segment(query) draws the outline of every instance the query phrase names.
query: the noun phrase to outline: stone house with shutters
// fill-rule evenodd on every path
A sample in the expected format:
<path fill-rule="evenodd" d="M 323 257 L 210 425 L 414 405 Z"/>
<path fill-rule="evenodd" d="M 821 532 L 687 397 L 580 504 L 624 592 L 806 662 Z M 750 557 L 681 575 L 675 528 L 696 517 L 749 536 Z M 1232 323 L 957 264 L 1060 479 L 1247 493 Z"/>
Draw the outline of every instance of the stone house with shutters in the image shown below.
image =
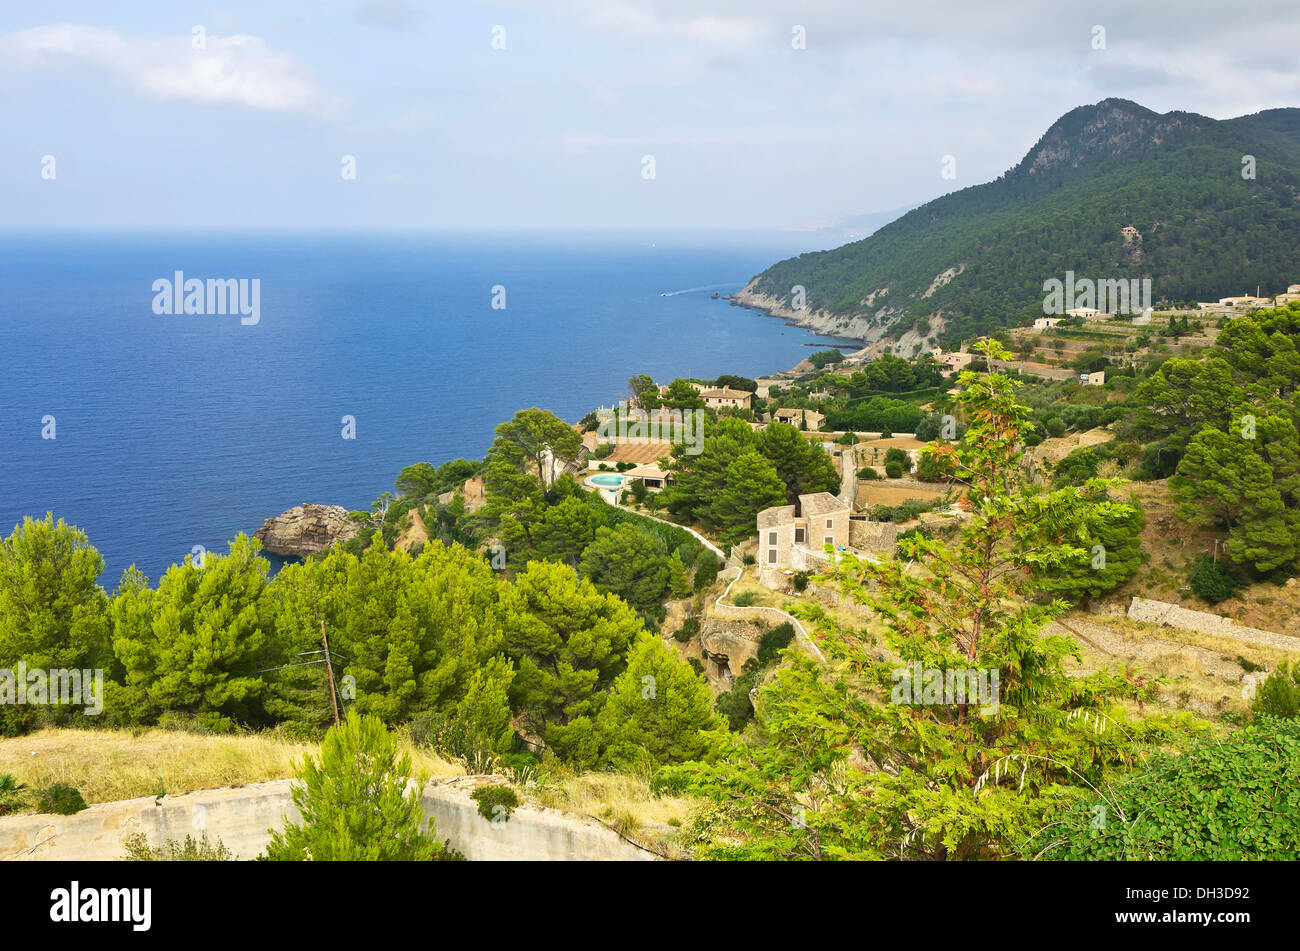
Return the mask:
<path fill-rule="evenodd" d="M 757 513 L 758 545 L 757 560 L 761 569 L 782 569 L 805 570 L 826 566 L 825 545 L 830 544 L 835 552 L 849 547 L 850 507 L 828 491 L 798 496 L 797 503 L 767 508 Z"/>

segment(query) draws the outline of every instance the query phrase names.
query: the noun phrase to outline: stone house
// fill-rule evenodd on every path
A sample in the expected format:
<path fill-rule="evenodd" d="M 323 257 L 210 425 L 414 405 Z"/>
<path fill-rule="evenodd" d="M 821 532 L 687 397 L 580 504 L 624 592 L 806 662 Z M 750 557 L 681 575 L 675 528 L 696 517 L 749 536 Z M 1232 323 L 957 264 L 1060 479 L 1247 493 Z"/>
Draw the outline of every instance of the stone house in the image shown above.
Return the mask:
<path fill-rule="evenodd" d="M 728 387 L 721 388 L 708 388 L 700 391 L 700 395 L 707 407 L 715 409 L 729 407 L 751 410 L 753 394 L 747 391 L 735 390 Z"/>
<path fill-rule="evenodd" d="M 814 410 L 804 409 L 782 408 L 773 412 L 772 417 L 773 421 L 786 423 L 808 431 L 815 431 L 820 429 L 825 422 L 825 415 Z"/>
<path fill-rule="evenodd" d="M 760 511 L 756 519 L 759 538 L 758 561 L 761 569 L 782 568 L 801 570 L 823 566 L 828 562 L 823 548 L 829 543 L 835 551 L 849 547 L 850 507 L 827 491 L 799 496 L 797 505 L 776 506 Z"/>

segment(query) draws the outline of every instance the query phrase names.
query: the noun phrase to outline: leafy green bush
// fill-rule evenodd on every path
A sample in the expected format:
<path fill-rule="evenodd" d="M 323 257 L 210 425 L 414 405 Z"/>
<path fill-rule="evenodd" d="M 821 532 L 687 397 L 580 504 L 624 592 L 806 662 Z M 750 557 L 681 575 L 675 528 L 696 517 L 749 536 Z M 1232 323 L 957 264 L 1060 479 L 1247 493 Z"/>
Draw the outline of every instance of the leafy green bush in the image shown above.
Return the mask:
<path fill-rule="evenodd" d="M 71 815 L 87 808 L 87 804 L 78 789 L 68 784 L 60 782 L 55 782 L 45 787 L 40 791 L 36 807 L 37 813 L 43 813 L 63 815 Z"/>
<path fill-rule="evenodd" d="M 800 592 L 805 591 L 813 575 L 811 571 L 797 571 L 792 578 L 792 583 L 795 591 Z"/>
<path fill-rule="evenodd" d="M 487 785 L 476 788 L 470 797 L 478 804 L 477 810 L 482 817 L 489 821 L 507 821 L 514 809 L 520 805 L 519 796 L 512 787 L 504 785 Z"/>
<path fill-rule="evenodd" d="M 1222 739 L 1203 740 L 1184 755 L 1161 755 L 1147 768 L 1120 784 L 1104 801 L 1090 795 L 1081 799 L 1053 830 L 1064 836 L 1042 852 L 1045 858 L 1060 860 L 1172 860 L 1177 861 L 1300 860 L 1300 786 L 1294 779 L 1300 768 L 1300 720 L 1262 716 L 1257 722 Z"/>
<path fill-rule="evenodd" d="M 1217 604 L 1233 596 L 1242 584 L 1226 570 L 1223 565 L 1216 563 L 1209 555 L 1201 554 L 1195 558 L 1188 581 L 1192 591 L 1210 604 Z"/>
<path fill-rule="evenodd" d="M 885 465 L 886 476 L 891 479 L 897 479 L 902 477 L 903 471 L 901 464 L 895 460 L 891 460 Z"/>
<path fill-rule="evenodd" d="M 868 466 L 860 468 L 857 472 L 857 476 L 859 480 L 868 481 L 879 480 L 882 478 L 875 468 Z"/>
<path fill-rule="evenodd" d="M 274 861 L 405 861 L 457 859 L 461 857 L 436 839 L 432 821 L 425 827 L 425 815 L 419 791 L 407 788 L 411 773 L 410 754 L 404 753 L 377 717 L 360 714 L 354 707 L 341 725 L 330 728 L 322 744 L 319 759 L 305 754 L 291 797 L 301 818 L 301 824 L 292 824 L 286 817 L 283 830 L 273 833 L 264 855 Z"/>
<path fill-rule="evenodd" d="M 759 596 L 757 592 L 747 591 L 733 597 L 732 601 L 735 606 L 744 607 L 750 607 L 757 603 Z"/>

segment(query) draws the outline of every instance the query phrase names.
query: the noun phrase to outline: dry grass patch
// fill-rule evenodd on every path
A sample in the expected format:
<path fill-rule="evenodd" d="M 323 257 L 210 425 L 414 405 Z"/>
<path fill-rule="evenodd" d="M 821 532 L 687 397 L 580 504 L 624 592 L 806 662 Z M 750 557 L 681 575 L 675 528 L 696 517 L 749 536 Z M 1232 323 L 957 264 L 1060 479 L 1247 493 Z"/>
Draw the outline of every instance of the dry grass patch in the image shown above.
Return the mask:
<path fill-rule="evenodd" d="M 306 753 L 318 754 L 319 744 L 290 740 L 274 732 L 232 735 L 207 735 L 155 729 L 133 731 L 123 730 L 46 729 L 22 737 L 0 740 L 0 773 L 11 773 L 17 781 L 35 789 L 53 782 L 65 782 L 80 790 L 87 803 L 117 801 L 165 793 L 171 795 L 290 778 Z M 413 771 L 430 779 L 462 774 L 462 769 L 402 740 L 411 756 Z"/>
<path fill-rule="evenodd" d="M 672 859 L 683 856 L 677 836 L 680 826 L 685 823 L 696 802 L 689 797 L 653 796 L 647 779 L 619 773 L 590 773 L 575 775 L 559 773 L 543 783 L 532 795 L 541 806 L 596 818 L 627 838 Z"/>

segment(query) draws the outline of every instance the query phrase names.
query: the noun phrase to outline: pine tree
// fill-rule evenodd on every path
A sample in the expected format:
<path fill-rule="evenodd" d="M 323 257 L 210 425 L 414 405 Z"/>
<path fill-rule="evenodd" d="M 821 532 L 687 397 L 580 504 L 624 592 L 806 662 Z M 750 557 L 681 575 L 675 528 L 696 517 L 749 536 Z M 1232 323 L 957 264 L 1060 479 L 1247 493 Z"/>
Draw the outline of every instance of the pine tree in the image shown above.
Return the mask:
<path fill-rule="evenodd" d="M 669 559 L 669 566 L 668 586 L 672 597 L 676 599 L 685 598 L 691 594 L 691 586 L 686 569 L 679 552 L 674 551 Z"/>
<path fill-rule="evenodd" d="M 352 710 L 344 723 L 329 730 L 323 742 L 319 761 L 307 753 L 298 774 L 299 784 L 291 794 L 302 820 L 297 824 L 286 821 L 283 830 L 273 833 L 265 857 L 277 861 L 424 861 L 454 857 L 436 838 L 432 820 L 425 831 L 420 789 L 407 789 L 411 774 L 410 754 L 400 753 L 396 742 L 379 719 Z"/>
<path fill-rule="evenodd" d="M 717 747 L 724 726 L 714 708 L 713 695 L 707 683 L 657 636 L 645 636 L 632 648 L 626 670 L 615 679 L 606 702 L 595 721 L 603 751 L 603 762 L 619 770 L 648 769 L 668 763 L 707 759 Z"/>

